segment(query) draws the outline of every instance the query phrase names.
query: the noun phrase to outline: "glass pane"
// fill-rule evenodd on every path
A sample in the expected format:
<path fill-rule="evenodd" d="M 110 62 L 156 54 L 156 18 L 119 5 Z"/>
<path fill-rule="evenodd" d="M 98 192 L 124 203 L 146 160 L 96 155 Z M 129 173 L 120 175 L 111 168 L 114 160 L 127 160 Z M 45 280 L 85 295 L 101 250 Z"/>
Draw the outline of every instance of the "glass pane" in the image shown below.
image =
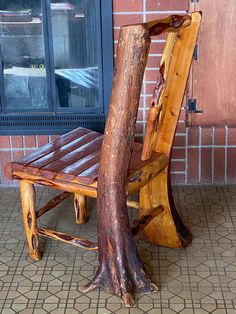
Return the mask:
<path fill-rule="evenodd" d="M 96 0 L 72 0 L 69 2 L 56 1 L 51 1 L 51 9 L 53 33 L 54 60 L 55 68 L 55 78 L 58 102 L 59 107 L 64 109 L 69 108 L 73 111 L 87 107 L 99 107 L 98 94 L 98 53 L 99 49 L 97 43 L 97 14 L 95 4 Z"/>
<path fill-rule="evenodd" d="M 45 55 L 42 26 L 42 18 L 41 1 L 24 0 L 4 1 L 0 1 L 1 6 L 0 17 L 0 40 L 3 66 L 5 93 L 5 99 L 7 110 L 25 111 L 44 110 L 48 108 L 47 99 L 47 89 L 45 63 Z"/>

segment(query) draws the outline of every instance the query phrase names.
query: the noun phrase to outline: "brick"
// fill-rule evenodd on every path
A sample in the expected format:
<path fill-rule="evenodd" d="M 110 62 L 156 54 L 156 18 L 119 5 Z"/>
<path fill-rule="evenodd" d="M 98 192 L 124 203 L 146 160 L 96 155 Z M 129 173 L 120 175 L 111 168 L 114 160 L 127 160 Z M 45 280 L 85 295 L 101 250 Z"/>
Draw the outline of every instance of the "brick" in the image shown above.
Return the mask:
<path fill-rule="evenodd" d="M 183 148 L 179 148 L 175 149 L 175 147 L 172 151 L 171 158 L 174 159 L 185 159 L 185 148 L 181 149 Z"/>
<path fill-rule="evenodd" d="M 113 39 L 116 41 L 118 41 L 119 36 L 120 28 L 116 29 L 113 29 Z M 116 52 L 116 51 L 117 50 L 113 51 Z"/>
<path fill-rule="evenodd" d="M 211 183 L 212 181 L 212 148 L 202 148 L 201 151 L 201 179 L 200 183 L 205 184 Z"/>
<path fill-rule="evenodd" d="M 143 1 L 141 0 L 131 0 L 127 1 L 119 0 L 113 0 L 113 11 L 116 12 L 135 12 L 142 11 L 143 9 Z"/>
<path fill-rule="evenodd" d="M 33 149 L 27 148 L 29 149 L 25 149 L 25 151 L 24 155 L 27 155 L 35 151 L 35 149 Z"/>
<path fill-rule="evenodd" d="M 3 148 L 10 148 L 10 143 L 9 136 L 0 136 L 0 147 Z"/>
<path fill-rule="evenodd" d="M 163 0 L 147 0 L 146 5 L 146 10 L 151 11 L 162 11 L 160 10 L 166 11 L 170 10 L 173 11 L 178 10 L 176 11 L 184 10 L 188 10 L 189 5 L 189 1 L 187 0 Z"/>
<path fill-rule="evenodd" d="M 140 121 L 144 120 L 143 119 L 143 112 L 144 111 L 140 110 L 138 112 L 137 118 L 137 122 Z"/>
<path fill-rule="evenodd" d="M 142 23 L 143 21 L 143 15 L 141 14 L 122 14 L 116 15 L 117 14 L 113 15 L 113 24 L 115 27 L 119 27 L 123 25 L 139 23 Z"/>
<path fill-rule="evenodd" d="M 202 145 L 212 145 L 213 141 L 213 133 L 212 128 L 202 128 L 202 137 L 201 142 L 202 140 Z"/>
<path fill-rule="evenodd" d="M 32 148 L 36 147 L 36 136 L 32 135 L 28 135 L 26 136 L 25 137 L 25 141 L 24 139 L 25 143 L 25 147 L 28 148 Z"/>
<path fill-rule="evenodd" d="M 12 149 L 13 148 L 22 148 L 23 146 L 23 136 L 11 136 Z"/>
<path fill-rule="evenodd" d="M 14 161 L 22 158 L 24 154 L 23 155 L 23 150 L 19 150 L 15 151 L 13 149 L 12 156 L 14 157 L 12 157 Z"/>
<path fill-rule="evenodd" d="M 170 170 L 172 172 L 180 171 L 183 172 L 185 171 L 185 162 L 183 161 L 171 161 Z"/>
<path fill-rule="evenodd" d="M 236 145 L 236 128 L 229 128 L 228 131 L 228 145 Z"/>
<path fill-rule="evenodd" d="M 136 135 L 140 135 L 143 134 L 143 123 L 136 123 L 135 129 L 135 133 Z"/>
<path fill-rule="evenodd" d="M 2 179 L 1 184 L 11 183 L 11 180 L 7 179 L 4 172 L 5 167 L 7 163 L 11 161 L 11 156 L 10 151 L 0 151 L 0 177 L 2 174 Z"/>
<path fill-rule="evenodd" d="M 170 176 L 171 180 L 169 181 L 171 181 L 171 185 L 181 185 L 185 184 L 185 174 L 181 174 L 171 173 Z"/>
<path fill-rule="evenodd" d="M 184 123 L 182 122 L 178 122 L 177 127 L 176 133 L 177 132 L 178 133 L 182 133 L 180 134 L 185 133 L 186 133 L 186 125 L 184 121 Z"/>
<path fill-rule="evenodd" d="M 150 56 L 148 57 L 147 66 L 145 67 L 150 68 L 159 68 L 161 60 L 161 57 L 159 56 Z"/>
<path fill-rule="evenodd" d="M 192 127 L 188 128 L 188 146 L 199 146 L 199 131 L 198 127 Z"/>
<path fill-rule="evenodd" d="M 158 75 L 158 70 L 156 70 L 146 69 L 145 73 L 145 77 L 146 81 L 155 81 L 156 83 Z"/>
<path fill-rule="evenodd" d="M 186 109 L 184 108 L 182 108 L 180 112 L 179 120 L 185 121 L 186 119 Z"/>
<path fill-rule="evenodd" d="M 165 43 L 163 42 L 152 42 L 150 48 L 150 52 L 148 53 L 153 54 L 162 54 L 165 46 Z"/>
<path fill-rule="evenodd" d="M 199 149 L 197 148 L 188 148 L 188 158 L 187 163 L 188 161 L 187 174 L 187 183 L 190 184 L 195 184 L 199 183 Z"/>
<path fill-rule="evenodd" d="M 155 84 L 153 83 L 147 83 L 146 86 L 146 94 L 151 95 L 153 95 L 153 93 L 155 89 Z"/>
<path fill-rule="evenodd" d="M 236 148 L 228 148 L 227 151 L 227 183 L 230 184 L 235 184 L 236 182 L 236 166 L 235 168 L 236 162 Z"/>
<path fill-rule="evenodd" d="M 214 148 L 214 176 L 213 183 L 220 184 L 224 184 L 225 182 L 225 149 L 223 148 Z"/>
<path fill-rule="evenodd" d="M 175 137 L 173 146 L 176 147 L 185 147 L 186 137 L 184 136 L 180 136 L 176 135 Z"/>
<path fill-rule="evenodd" d="M 38 146 L 40 147 L 45 145 L 48 144 L 49 141 L 48 136 L 49 135 L 37 135 Z"/>
<path fill-rule="evenodd" d="M 215 128 L 214 139 L 214 144 L 217 145 L 225 145 L 226 143 L 226 132 L 225 127 L 217 127 Z"/>

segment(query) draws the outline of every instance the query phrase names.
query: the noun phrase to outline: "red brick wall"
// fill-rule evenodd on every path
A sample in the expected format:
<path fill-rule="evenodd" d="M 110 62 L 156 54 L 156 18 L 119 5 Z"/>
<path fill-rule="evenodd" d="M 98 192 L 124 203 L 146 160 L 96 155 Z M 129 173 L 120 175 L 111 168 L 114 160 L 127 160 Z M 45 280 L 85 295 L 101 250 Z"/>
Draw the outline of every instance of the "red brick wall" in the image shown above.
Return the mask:
<path fill-rule="evenodd" d="M 236 183 L 236 129 L 226 127 L 228 126 L 207 128 L 186 128 L 185 117 L 185 104 L 184 102 L 179 122 L 172 155 L 171 172 L 172 184 L 213 184 Z M 184 13 L 188 10 L 188 0 L 113 0 L 114 14 L 114 46 L 116 47 L 119 30 L 120 25 L 143 21 L 143 22 L 169 14 Z M 10 160 L 18 158 L 44 144 L 56 136 L 39 136 L 0 136 L 0 184 L 10 184 L 4 176 L 3 171 L 4 165 Z M 165 40 L 163 37 L 153 42 L 144 81 L 141 98 L 136 132 L 138 137 L 142 137 L 145 129 L 145 121 L 149 104 L 150 98 L 152 94 L 155 82 L 157 70 Z"/>

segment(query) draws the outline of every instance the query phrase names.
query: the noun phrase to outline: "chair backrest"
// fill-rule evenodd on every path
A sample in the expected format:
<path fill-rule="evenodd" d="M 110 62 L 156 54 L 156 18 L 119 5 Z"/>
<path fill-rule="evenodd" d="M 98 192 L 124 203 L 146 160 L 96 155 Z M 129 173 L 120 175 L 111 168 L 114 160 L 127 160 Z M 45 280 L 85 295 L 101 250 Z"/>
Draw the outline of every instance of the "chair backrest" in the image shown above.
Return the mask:
<path fill-rule="evenodd" d="M 197 38 L 201 20 L 201 12 L 195 12 L 189 15 L 179 16 L 170 16 L 169 18 L 148 23 L 149 31 L 150 36 L 154 36 L 166 31 L 168 32 L 166 44 L 161 61 L 157 84 L 153 98 L 151 103 L 147 121 L 146 131 L 143 145 L 142 160 L 146 160 L 151 157 L 152 151 L 161 152 L 170 155 L 184 94 L 189 73 L 193 54 Z"/>

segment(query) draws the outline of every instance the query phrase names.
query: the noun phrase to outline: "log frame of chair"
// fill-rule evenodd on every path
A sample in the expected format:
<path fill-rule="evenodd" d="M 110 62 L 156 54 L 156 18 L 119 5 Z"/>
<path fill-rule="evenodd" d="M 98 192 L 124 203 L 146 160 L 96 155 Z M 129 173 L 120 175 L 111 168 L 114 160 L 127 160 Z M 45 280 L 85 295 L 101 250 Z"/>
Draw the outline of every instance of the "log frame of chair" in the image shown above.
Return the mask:
<path fill-rule="evenodd" d="M 201 19 L 201 12 L 195 12 L 190 15 L 178 16 L 174 15 L 164 19 L 146 23 L 126 26 L 121 28 L 117 52 L 117 59 L 110 106 L 104 137 L 94 132 L 80 128 L 71 132 L 19 161 L 8 164 L 5 170 L 8 177 L 20 180 L 20 186 L 23 218 L 30 256 L 34 260 L 39 260 L 41 256 L 39 249 L 39 236 L 45 236 L 72 244 L 88 250 L 98 250 L 99 266 L 94 278 L 85 288 L 84 292 L 100 287 L 121 297 L 126 306 L 133 304 L 133 294 L 138 291 L 147 293 L 158 290 L 146 273 L 137 255 L 133 235 L 142 232 L 146 239 L 153 243 L 175 248 L 186 247 L 191 240 L 191 235 L 182 222 L 173 204 L 169 181 L 169 164 L 175 132 Z M 85 223 L 88 218 L 86 207 L 86 197 L 97 197 L 98 213 L 98 244 L 53 230 L 37 227 L 37 219 L 68 197 L 72 192 L 74 196 L 74 205 L 77 224 Z M 134 142 L 134 132 L 143 77 L 151 41 L 150 36 L 155 36 L 168 31 L 167 41 L 161 62 L 158 81 L 150 107 L 143 146 Z M 39 184 L 66 192 L 55 197 L 36 212 L 34 184 Z M 139 210 L 139 217 L 131 229 L 128 219 L 126 204 Z M 127 200 L 127 195 L 140 191 L 139 202 Z M 57 171 L 63 162 L 63 170 Z M 75 173 L 79 168 L 80 174 Z"/>

